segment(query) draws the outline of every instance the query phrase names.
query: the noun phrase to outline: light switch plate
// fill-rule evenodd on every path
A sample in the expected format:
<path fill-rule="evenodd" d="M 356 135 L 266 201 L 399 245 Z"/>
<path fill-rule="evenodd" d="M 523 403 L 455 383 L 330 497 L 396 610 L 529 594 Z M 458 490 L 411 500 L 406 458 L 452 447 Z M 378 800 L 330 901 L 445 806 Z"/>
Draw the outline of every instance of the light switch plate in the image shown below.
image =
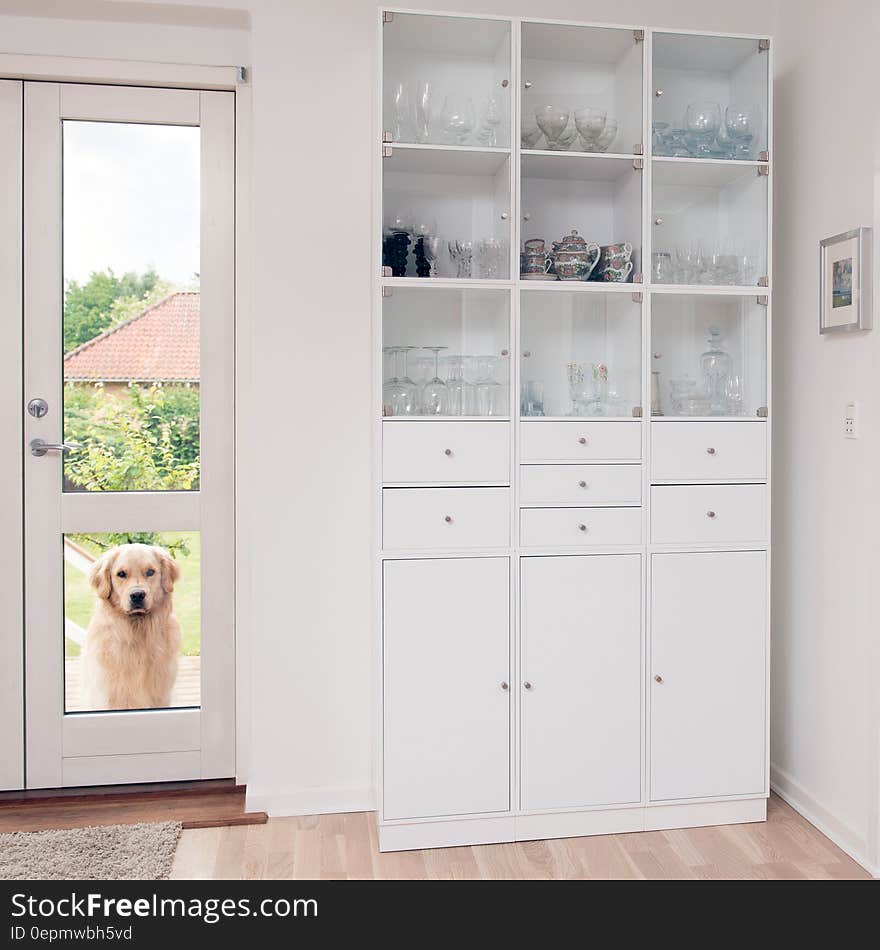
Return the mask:
<path fill-rule="evenodd" d="M 851 439 L 859 439 L 858 401 L 851 401 L 847 403 L 844 421 L 844 438 Z"/>

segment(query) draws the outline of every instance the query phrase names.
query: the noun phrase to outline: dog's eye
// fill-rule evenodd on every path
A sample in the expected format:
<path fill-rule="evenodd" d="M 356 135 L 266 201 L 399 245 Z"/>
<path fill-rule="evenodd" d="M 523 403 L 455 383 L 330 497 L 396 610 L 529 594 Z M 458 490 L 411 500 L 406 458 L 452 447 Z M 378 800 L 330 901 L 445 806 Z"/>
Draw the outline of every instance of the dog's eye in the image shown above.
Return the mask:
<path fill-rule="evenodd" d="M 151 577 L 156 573 L 154 569 L 150 568 L 145 572 L 147 577 Z"/>
<path fill-rule="evenodd" d="M 124 570 L 121 570 L 117 572 L 117 577 L 121 578 L 122 579 L 126 578 L 127 574 Z"/>

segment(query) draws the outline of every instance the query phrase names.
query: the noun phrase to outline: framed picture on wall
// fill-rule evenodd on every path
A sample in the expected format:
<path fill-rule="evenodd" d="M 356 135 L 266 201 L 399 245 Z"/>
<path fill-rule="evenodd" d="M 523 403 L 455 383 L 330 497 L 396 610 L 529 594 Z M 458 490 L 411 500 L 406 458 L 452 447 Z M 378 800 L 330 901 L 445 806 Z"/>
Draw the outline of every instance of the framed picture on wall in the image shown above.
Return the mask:
<path fill-rule="evenodd" d="M 820 241 L 820 334 L 839 332 L 867 330 L 872 326 L 871 284 L 872 264 L 870 228 L 858 228 Z"/>

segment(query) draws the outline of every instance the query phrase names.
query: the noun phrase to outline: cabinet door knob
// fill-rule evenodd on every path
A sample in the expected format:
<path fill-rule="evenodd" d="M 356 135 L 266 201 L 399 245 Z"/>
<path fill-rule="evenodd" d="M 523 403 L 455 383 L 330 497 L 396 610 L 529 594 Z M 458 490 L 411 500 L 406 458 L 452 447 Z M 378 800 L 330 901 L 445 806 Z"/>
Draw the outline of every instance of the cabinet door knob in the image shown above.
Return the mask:
<path fill-rule="evenodd" d="M 525 81 L 524 86 L 526 89 L 530 89 L 532 87 L 533 83 L 530 81 Z"/>
<path fill-rule="evenodd" d="M 524 681 L 523 685 L 526 690 L 530 690 L 532 689 L 532 685 L 530 681 Z"/>
<path fill-rule="evenodd" d="M 713 447 L 707 447 L 706 451 L 708 455 L 712 456 L 716 455 L 716 449 Z"/>
<path fill-rule="evenodd" d="M 531 216 L 530 212 L 525 212 L 523 215 L 523 220 L 525 221 L 529 221 L 531 217 Z"/>
<path fill-rule="evenodd" d="M 588 444 L 588 440 L 587 438 L 582 436 L 578 439 L 578 443 L 583 446 L 587 445 Z"/>
<path fill-rule="evenodd" d="M 501 82 L 502 89 L 503 88 L 508 88 L 509 84 L 509 80 L 504 78 Z"/>
<path fill-rule="evenodd" d="M 509 218 L 509 214 L 507 211 L 503 211 L 500 216 L 502 220 L 506 220 Z"/>
<path fill-rule="evenodd" d="M 453 520 L 452 516 L 448 515 L 444 516 L 444 521 L 448 524 L 452 524 Z"/>
<path fill-rule="evenodd" d="M 713 510 L 708 510 L 706 514 L 709 519 L 715 519 L 716 517 L 716 512 Z"/>
<path fill-rule="evenodd" d="M 444 454 L 448 457 L 452 456 L 453 452 L 449 447 L 444 450 Z"/>
<path fill-rule="evenodd" d="M 663 683 L 663 678 L 659 674 L 655 674 L 653 678 L 656 683 L 661 684 Z"/>
<path fill-rule="evenodd" d="M 509 689 L 509 685 L 506 681 L 502 681 L 500 685 L 502 691 L 506 691 Z"/>
<path fill-rule="evenodd" d="M 661 217 L 657 217 L 654 221 L 655 226 L 659 226 L 663 225 L 664 221 L 665 220 Z"/>
<path fill-rule="evenodd" d="M 659 88 L 655 90 L 655 97 L 660 98 L 664 95 L 664 90 L 661 88 Z"/>
<path fill-rule="evenodd" d="M 585 533 L 588 529 L 586 525 L 582 523 L 578 525 L 578 530 Z"/>
<path fill-rule="evenodd" d="M 580 488 L 585 489 L 589 486 L 585 480 L 580 480 L 578 484 Z"/>

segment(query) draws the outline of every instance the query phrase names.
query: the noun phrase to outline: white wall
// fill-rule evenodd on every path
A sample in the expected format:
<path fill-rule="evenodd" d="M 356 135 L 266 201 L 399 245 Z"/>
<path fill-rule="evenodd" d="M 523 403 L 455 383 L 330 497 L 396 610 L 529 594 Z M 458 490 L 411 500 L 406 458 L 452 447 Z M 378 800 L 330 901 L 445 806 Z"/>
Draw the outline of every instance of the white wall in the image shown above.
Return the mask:
<path fill-rule="evenodd" d="M 840 0 L 830 23 L 824 5 L 782 0 L 776 47 L 776 132 L 773 157 L 776 181 L 774 384 L 773 622 L 771 750 L 774 786 L 864 863 L 878 869 L 877 709 L 878 639 L 877 491 L 880 324 L 872 333 L 819 338 L 818 329 L 818 240 L 863 225 L 878 227 L 876 175 L 880 158 L 880 112 L 876 100 L 880 11 L 874 0 Z M 847 400 L 861 402 L 861 440 L 844 441 L 841 427 Z"/>

